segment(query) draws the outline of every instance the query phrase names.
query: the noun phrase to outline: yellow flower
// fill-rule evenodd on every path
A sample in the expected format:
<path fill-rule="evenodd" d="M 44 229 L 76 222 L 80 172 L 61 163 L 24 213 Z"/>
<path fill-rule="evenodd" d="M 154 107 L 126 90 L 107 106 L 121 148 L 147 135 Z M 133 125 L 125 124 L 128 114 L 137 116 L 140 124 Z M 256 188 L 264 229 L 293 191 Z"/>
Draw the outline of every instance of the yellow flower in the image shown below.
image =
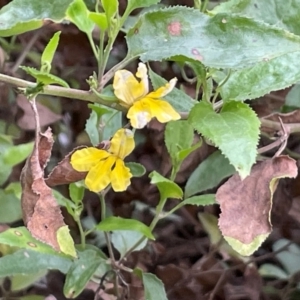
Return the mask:
<path fill-rule="evenodd" d="M 71 156 L 71 164 L 74 169 L 80 172 L 88 172 L 88 173 L 85 179 L 85 183 L 89 190 L 95 192 L 99 192 L 104 189 L 110 184 L 111 184 L 114 191 L 125 191 L 130 184 L 130 179 L 132 176 L 130 169 L 125 166 L 124 162 L 124 158 L 132 152 L 135 146 L 133 134 L 129 129 L 119 129 L 115 134 L 111 140 L 109 149 L 106 152 L 106 150 L 90 147 L 78 150 Z"/>
<path fill-rule="evenodd" d="M 140 80 L 139 82 L 132 73 L 126 70 L 120 70 L 115 73 L 113 84 L 114 92 L 116 96 L 119 100 L 121 105 L 129 109 L 127 115 L 130 120 L 131 124 L 134 128 L 143 128 L 152 118 L 156 117 L 159 122 L 164 123 L 174 120 L 180 119 L 180 116 L 169 103 L 161 99 L 163 97 L 169 93 L 174 87 L 178 79 L 174 78 L 164 86 L 153 92 L 149 93 L 147 69 L 144 63 L 140 63 L 136 75 Z"/>

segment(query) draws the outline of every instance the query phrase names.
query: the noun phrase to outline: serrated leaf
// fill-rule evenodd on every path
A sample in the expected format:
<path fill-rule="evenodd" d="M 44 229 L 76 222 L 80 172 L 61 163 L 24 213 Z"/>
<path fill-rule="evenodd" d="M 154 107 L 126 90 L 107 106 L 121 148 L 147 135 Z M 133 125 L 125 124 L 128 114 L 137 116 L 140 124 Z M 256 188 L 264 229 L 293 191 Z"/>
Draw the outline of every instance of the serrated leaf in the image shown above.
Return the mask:
<path fill-rule="evenodd" d="M 70 234 L 69 229 L 67 225 L 60 227 L 57 231 L 57 240 L 61 251 L 65 254 L 69 255 L 73 257 L 77 257 L 76 251 L 75 249 L 74 242 Z"/>
<path fill-rule="evenodd" d="M 35 68 L 22 66 L 21 68 L 27 73 L 36 79 L 38 83 L 42 83 L 43 85 L 56 84 L 60 85 L 64 87 L 68 88 L 69 86 L 65 81 L 58 77 L 49 73 L 40 71 L 36 69 Z"/>
<path fill-rule="evenodd" d="M 181 188 L 174 182 L 164 177 L 155 171 L 153 171 L 149 176 L 151 179 L 151 184 L 155 184 L 157 187 L 160 193 L 161 199 L 174 198 L 178 199 L 182 199 L 183 195 L 183 192 Z"/>
<path fill-rule="evenodd" d="M 231 99 L 242 101 L 248 99 L 254 99 L 262 96 L 272 91 L 283 89 L 299 81 L 300 79 L 300 68 L 298 68 L 300 57 L 300 51 L 296 51 L 292 53 L 282 54 L 281 56 L 269 59 L 268 56 L 265 60 L 258 63 L 256 65 L 232 72 L 229 78 L 221 88 L 221 95 L 224 100 L 233 100 Z"/>
<path fill-rule="evenodd" d="M 136 231 L 141 233 L 146 237 L 150 239 L 154 240 L 154 237 L 149 227 L 139 221 L 132 219 L 126 219 L 118 217 L 108 217 L 99 223 L 96 227 L 99 230 L 105 231 L 124 230 L 131 230 Z"/>
<path fill-rule="evenodd" d="M 202 101 L 194 107 L 190 114 L 189 119 L 194 128 L 205 137 L 211 140 L 222 152 L 243 178 L 249 174 L 252 166 L 256 160 L 257 150 L 256 148 L 258 143 L 260 122 L 253 110 L 246 104 L 234 101 L 226 102 L 223 107 L 220 113 L 216 113 L 213 109 L 211 104 L 203 101 Z"/>
<path fill-rule="evenodd" d="M 188 149 L 190 148 L 193 142 L 194 136 L 194 130 L 190 123 L 188 121 L 184 120 L 180 120 L 176 121 L 172 121 L 170 122 L 166 125 L 165 136 L 165 143 L 168 151 L 172 159 L 173 165 L 177 163 L 179 153 L 181 150 Z"/>
<path fill-rule="evenodd" d="M 44 270 L 58 270 L 63 273 L 67 273 L 71 265 L 72 261 L 65 257 L 60 256 L 47 253 L 41 253 L 33 250 L 27 249 L 21 249 L 9 255 L 0 258 L 0 277 L 4 277 L 11 276 L 18 274 L 35 274 Z"/>
<path fill-rule="evenodd" d="M 113 246 L 120 254 L 123 258 L 127 251 L 131 249 L 143 236 L 140 232 L 129 230 L 114 230 L 111 235 L 111 239 Z M 134 251 L 138 251 L 142 249 L 146 246 L 148 240 L 144 238 L 144 241 L 134 248 Z"/>
<path fill-rule="evenodd" d="M 129 51 L 129 55 L 135 57 L 140 56 L 142 61 L 156 60 L 160 60 L 178 56 L 199 60 L 206 66 L 218 68 L 241 68 L 249 66 L 268 59 L 272 59 L 291 52 L 299 51 L 300 37 L 294 35 L 282 29 L 251 19 L 229 13 L 227 14 L 223 13 L 210 17 L 197 10 L 178 6 L 162 10 L 149 12 L 143 15 L 132 29 L 127 33 L 127 40 Z"/>
<path fill-rule="evenodd" d="M 119 6 L 118 0 L 101 0 L 102 5 L 104 9 L 108 22 L 110 22 L 111 18 L 115 16 L 118 11 L 118 4 Z"/>
<path fill-rule="evenodd" d="M 86 6 L 84 1 L 82 0 L 73 0 L 66 12 L 66 16 L 68 20 L 69 20 L 77 26 L 79 30 L 83 31 L 87 34 L 91 34 L 92 31 L 94 27 L 94 23 L 89 17 L 89 11 Z"/>
<path fill-rule="evenodd" d="M 210 13 L 214 14 L 219 13 L 227 13 L 238 14 L 262 21 L 275 26 L 282 28 L 291 32 L 295 34 L 300 35 L 299 21 L 300 7 L 300 0 L 289 0 L 288 3 L 281 0 L 264 1 L 248 0 L 231 0 L 216 6 Z"/>
<path fill-rule="evenodd" d="M 82 292 L 86 285 L 93 275 L 99 266 L 101 262 L 105 262 L 105 260 L 99 256 L 95 250 L 90 249 L 86 249 L 86 250 L 78 253 L 79 257 L 78 259 L 74 261 L 67 274 L 65 282 L 63 292 L 64 290 L 64 295 L 68 298 L 74 298 L 78 296 Z"/>
<path fill-rule="evenodd" d="M 216 151 L 199 164 L 197 168 L 193 171 L 186 184 L 185 189 L 185 197 L 190 197 L 190 196 L 210 189 L 217 186 L 221 181 L 235 173 L 235 169 L 229 162 L 227 158 L 219 151 Z"/>
<path fill-rule="evenodd" d="M 146 170 L 144 166 L 138 163 L 132 162 L 126 162 L 125 165 L 129 168 L 131 173 L 133 176 L 134 177 L 139 177 L 143 176 L 146 172 Z"/>
<path fill-rule="evenodd" d="M 16 228 L 11 228 L 1 233 L 0 234 L 0 244 L 3 244 L 8 245 L 12 247 L 16 247 L 21 248 L 32 250 L 42 253 L 65 257 L 67 256 L 56 251 L 50 246 L 46 244 L 39 241 L 32 237 L 28 230 L 24 227 L 18 227 Z"/>
<path fill-rule="evenodd" d="M 166 294 L 163 282 L 153 274 L 149 273 L 142 273 L 143 283 L 145 291 L 145 299 L 150 300 L 168 300 Z"/>
<path fill-rule="evenodd" d="M 62 21 L 65 16 L 65 13 L 68 7 L 74 0 L 51 0 L 51 2 L 48 2 L 36 0 L 15 0 L 1 8 L 0 13 L 0 36 L 10 36 L 15 35 L 32 30 L 42 27 L 45 19 L 50 19 L 54 21 L 58 22 Z"/>
<path fill-rule="evenodd" d="M 58 45 L 61 31 L 57 32 L 56 32 L 50 40 L 44 50 L 41 59 L 41 70 L 46 72 L 50 72 L 51 68 L 52 61 Z"/>
<path fill-rule="evenodd" d="M 149 6 L 157 4 L 157 3 L 161 1 L 158 0 L 129 0 L 127 1 L 126 14 L 130 15 L 129 14 L 135 9 L 140 8 L 150 7 Z"/>
<path fill-rule="evenodd" d="M 167 100 L 177 111 L 184 112 L 189 112 L 191 109 L 197 102 L 182 91 L 176 88 L 174 88 L 170 93 L 163 97 L 163 99 Z M 149 75 L 152 85 L 155 90 L 165 85 L 168 81 L 166 80 L 162 77 L 155 73 L 150 69 L 149 70 Z"/>

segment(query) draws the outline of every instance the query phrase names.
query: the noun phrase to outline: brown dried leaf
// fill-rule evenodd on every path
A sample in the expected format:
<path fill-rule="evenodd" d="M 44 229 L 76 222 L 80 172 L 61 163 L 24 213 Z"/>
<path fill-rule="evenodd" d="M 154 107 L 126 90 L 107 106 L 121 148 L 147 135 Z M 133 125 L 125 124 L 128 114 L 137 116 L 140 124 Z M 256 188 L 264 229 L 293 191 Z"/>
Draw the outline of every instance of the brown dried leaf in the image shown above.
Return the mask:
<path fill-rule="evenodd" d="M 21 94 L 17 96 L 17 104 L 24 112 L 23 116 L 17 121 L 17 125 L 21 128 L 25 130 L 35 130 L 35 120 L 34 113 L 29 102 L 25 96 Z M 58 121 L 62 118 L 60 115 L 53 113 L 50 109 L 39 103 L 36 103 L 37 108 L 40 118 L 40 126 L 45 126 L 49 125 Z"/>
<path fill-rule="evenodd" d="M 70 183 L 82 180 L 86 177 L 87 173 L 88 172 L 79 172 L 73 169 L 73 168 L 70 163 L 70 160 L 73 153 L 77 150 L 84 148 L 86 146 L 81 146 L 76 148 L 71 152 L 65 156 L 63 160 L 59 162 L 57 166 L 56 165 L 45 180 L 46 184 L 51 187 L 58 185 L 66 184 L 70 184 Z"/>
<path fill-rule="evenodd" d="M 33 236 L 39 240 L 51 246 L 58 251 L 60 250 L 59 244 L 57 240 L 57 230 L 65 225 L 60 209 L 60 208 L 52 194 L 52 190 L 47 186 L 44 180 L 44 169 L 50 157 L 53 143 L 52 133 L 49 127 L 45 133 L 40 133 L 37 135 L 33 151 L 31 155 L 27 160 L 25 165 L 21 173 L 21 179 L 22 193 L 21 200 L 24 223 Z"/>
<path fill-rule="evenodd" d="M 270 233 L 272 228 L 270 220 L 270 216 L 272 205 L 273 194 L 276 189 L 277 185 L 279 179 L 285 177 L 296 177 L 297 173 L 297 169 L 296 162 L 287 156 L 280 156 L 272 159 L 257 163 L 252 169 L 250 175 L 242 181 L 237 173 L 233 176 L 223 185 L 219 188 L 216 194 L 216 198 L 219 203 L 222 212 L 219 219 L 219 227 L 224 237 L 233 248 L 235 250 L 242 255 L 251 255 L 257 249 Z"/>

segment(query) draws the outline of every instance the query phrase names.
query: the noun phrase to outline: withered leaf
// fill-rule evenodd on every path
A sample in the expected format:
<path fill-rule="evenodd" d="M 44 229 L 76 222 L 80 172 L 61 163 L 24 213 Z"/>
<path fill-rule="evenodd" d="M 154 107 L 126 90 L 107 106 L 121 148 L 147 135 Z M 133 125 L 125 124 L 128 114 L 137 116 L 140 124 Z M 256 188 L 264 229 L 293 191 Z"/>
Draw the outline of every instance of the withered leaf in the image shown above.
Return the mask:
<path fill-rule="evenodd" d="M 64 157 L 62 161 L 59 162 L 57 166 L 55 166 L 49 175 L 45 180 L 46 184 L 51 187 L 58 185 L 67 184 L 82 180 L 86 177 L 87 173 L 88 172 L 79 172 L 74 169 L 71 165 L 70 160 L 73 153 L 77 150 L 84 148 L 86 146 L 81 146 L 76 148 Z"/>
<path fill-rule="evenodd" d="M 251 255 L 269 235 L 272 229 L 270 217 L 272 205 L 272 198 L 277 186 L 278 180 L 285 177 L 296 177 L 297 173 L 297 169 L 296 162 L 288 156 L 281 156 L 258 163 L 252 169 L 250 175 L 242 181 L 237 173 L 233 176 L 223 185 L 219 188 L 216 194 L 216 199 L 220 204 L 221 212 L 219 220 L 219 227 L 224 237 L 233 248 L 235 250 L 242 255 Z"/>
<path fill-rule="evenodd" d="M 27 160 L 25 165 L 21 173 L 21 179 L 22 193 L 21 200 L 24 223 L 33 236 L 39 240 L 51 246 L 58 251 L 61 249 L 57 240 L 57 233 L 58 229 L 65 225 L 59 206 L 53 196 L 52 191 L 46 184 L 44 180 L 44 169 L 50 157 L 53 143 L 52 133 L 49 127 L 46 132 L 37 134 L 33 151 L 31 155 Z"/>

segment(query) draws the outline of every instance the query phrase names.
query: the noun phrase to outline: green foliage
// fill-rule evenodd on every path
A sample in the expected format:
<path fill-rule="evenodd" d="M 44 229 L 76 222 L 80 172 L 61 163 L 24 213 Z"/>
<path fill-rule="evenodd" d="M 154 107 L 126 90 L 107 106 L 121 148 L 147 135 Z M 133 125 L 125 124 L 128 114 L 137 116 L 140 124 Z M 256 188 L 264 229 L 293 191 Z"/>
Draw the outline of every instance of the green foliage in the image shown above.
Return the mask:
<path fill-rule="evenodd" d="M 96 228 L 99 230 L 109 232 L 107 231 L 120 230 L 131 230 L 139 232 L 149 239 L 154 239 L 154 237 L 149 228 L 149 227 L 142 223 L 136 220 L 130 219 L 126 219 L 119 217 L 108 217 L 99 223 Z"/>
<path fill-rule="evenodd" d="M 91 20 L 102 30 L 106 30 L 108 26 L 108 22 L 105 14 L 103 13 L 89 12 L 88 17 Z"/>
<path fill-rule="evenodd" d="M 118 0 L 101 0 L 102 5 L 104 9 L 107 18 L 107 22 L 111 22 L 109 21 L 117 14 L 118 10 L 118 4 L 119 6 Z"/>
<path fill-rule="evenodd" d="M 127 15 L 135 9 L 143 7 L 148 7 L 156 4 L 161 1 L 157 0 L 128 0 L 127 3 L 126 12 L 125 14 Z"/>
<path fill-rule="evenodd" d="M 143 176 L 146 172 L 146 170 L 144 166 L 138 163 L 131 162 L 127 162 L 129 163 L 126 163 L 126 165 L 130 170 L 130 171 L 134 178 L 135 177 L 139 177 Z"/>
<path fill-rule="evenodd" d="M 52 0 L 51 2 L 47 2 L 36 0 L 13 0 L 8 4 L 3 7 L 0 11 L 0 17 L 1 21 L 0 26 L 0 36 L 10 36 L 22 33 L 42 27 L 44 19 L 50 19 L 54 21 L 60 22 L 65 17 L 65 13 L 68 7 L 74 0 Z"/>
<path fill-rule="evenodd" d="M 164 286 L 161 280 L 157 278 L 154 274 L 148 273 L 142 273 L 142 277 L 145 290 L 145 296 L 147 300 L 167 300 L 166 292 L 165 291 Z"/>
<path fill-rule="evenodd" d="M 230 165 L 228 160 L 220 151 L 216 151 L 198 165 L 198 166 L 189 177 L 185 187 L 185 197 L 189 197 L 193 195 L 210 189 L 217 186 L 223 180 L 233 174 L 235 171 L 234 166 Z"/>
<path fill-rule="evenodd" d="M 258 143 L 260 122 L 253 110 L 246 104 L 234 101 L 226 102 L 223 107 L 220 113 L 216 113 L 213 109 L 212 105 L 206 102 L 202 101 L 199 104 L 195 105 L 190 114 L 189 119 L 194 128 L 205 137 L 213 142 L 222 152 L 239 173 L 242 178 L 246 177 L 250 172 L 252 166 L 256 159 L 256 148 Z"/>
<path fill-rule="evenodd" d="M 66 254 L 75 257 L 77 257 L 76 252 L 74 245 L 74 242 L 70 234 L 69 229 L 67 225 L 60 227 L 57 231 L 57 240 L 61 251 Z"/>
<path fill-rule="evenodd" d="M 1 206 L 0 215 L 0 222 L 3 223 L 11 223 L 21 219 L 22 217 L 22 213 L 20 203 L 20 199 L 17 198 L 13 192 L 9 192 L 5 190 L 0 190 L 0 208 Z"/>
<path fill-rule="evenodd" d="M 201 61 L 205 66 L 217 68 L 241 68 L 288 54 L 299 50 L 300 38 L 282 29 L 248 18 L 232 14 L 221 13 L 211 17 L 193 9 L 178 6 L 171 8 L 148 12 L 142 16 L 136 24 L 127 34 L 127 41 L 129 49 L 129 54 L 133 57 L 140 57 L 143 61 L 167 59 L 177 56 L 183 56 L 183 59 L 195 59 Z"/>

